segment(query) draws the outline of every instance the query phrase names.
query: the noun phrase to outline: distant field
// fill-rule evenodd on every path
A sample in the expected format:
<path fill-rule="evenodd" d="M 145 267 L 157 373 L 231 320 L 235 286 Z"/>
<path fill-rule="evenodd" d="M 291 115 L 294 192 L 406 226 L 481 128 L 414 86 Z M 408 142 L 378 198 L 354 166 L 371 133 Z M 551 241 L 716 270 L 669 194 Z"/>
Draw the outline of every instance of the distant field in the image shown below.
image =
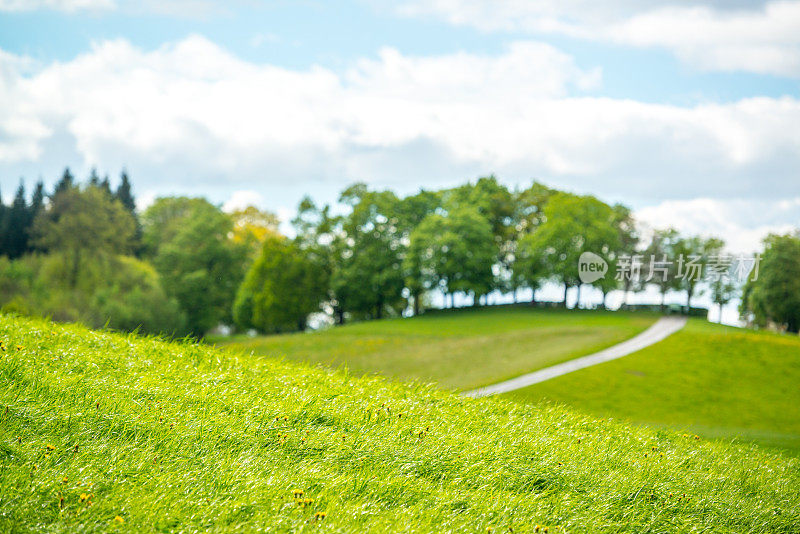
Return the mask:
<path fill-rule="evenodd" d="M 219 346 L 242 350 L 248 353 L 347 368 L 356 375 L 377 374 L 403 380 L 418 380 L 438 383 L 441 387 L 467 389 L 482 386 L 600 350 L 634 336 L 652 324 L 657 319 L 653 314 L 591 311 L 549 310 L 521 307 L 466 309 L 435 313 L 416 318 L 398 319 L 364 322 L 332 328 L 321 332 L 251 338 L 240 336 L 226 340 L 216 340 Z"/>
<path fill-rule="evenodd" d="M 622 359 L 583 370 L 509 394 L 510 398 L 531 402 L 547 400 L 565 403 L 584 412 L 624 419 L 648 425 L 678 428 L 712 438 L 739 438 L 800 453 L 800 337 L 755 332 L 691 320 L 684 330 L 655 345 Z"/>
<path fill-rule="evenodd" d="M 605 533 L 618 532 L 796 533 L 800 518 L 800 461 L 747 445 L 721 444 L 671 432 L 597 419 L 559 407 L 533 406 L 496 399 L 468 399 L 426 386 L 396 383 L 380 378 L 355 378 L 344 373 L 266 358 L 242 357 L 201 345 L 166 343 L 136 336 L 93 332 L 82 327 L 0 316 L 0 533 L 341 532 Z"/>

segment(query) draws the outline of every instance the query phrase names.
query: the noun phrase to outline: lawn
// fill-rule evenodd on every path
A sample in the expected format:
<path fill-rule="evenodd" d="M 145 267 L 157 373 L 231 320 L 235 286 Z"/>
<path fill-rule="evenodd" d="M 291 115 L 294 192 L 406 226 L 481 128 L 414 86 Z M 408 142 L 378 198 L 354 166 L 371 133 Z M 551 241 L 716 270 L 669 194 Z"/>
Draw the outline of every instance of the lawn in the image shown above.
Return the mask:
<path fill-rule="evenodd" d="M 169 343 L 134 336 L 93 332 L 78 326 L 63 326 L 0 315 L 0 532 L 488 532 L 795 532 L 800 520 L 800 461 L 747 445 L 733 445 L 581 415 L 557 406 L 538 407 L 497 399 L 467 399 L 429 386 L 411 385 L 271 359 L 242 357 L 201 345 Z"/>
<path fill-rule="evenodd" d="M 378 374 L 402 380 L 418 380 L 437 383 L 442 388 L 470 389 L 517 376 L 534 370 L 600 350 L 634 336 L 652 324 L 657 317 L 651 314 L 590 311 L 545 310 L 521 306 L 453 310 L 410 318 L 363 322 L 311 333 L 255 337 L 238 336 L 229 340 L 216 340 L 219 345 L 254 354 L 325 365 L 331 367 L 346 367 L 353 375 Z"/>
<path fill-rule="evenodd" d="M 510 398 L 527 402 L 556 401 L 598 416 L 610 416 L 643 424 L 676 428 L 708 437 L 729 439 L 735 437 L 800 453 L 800 337 L 761 333 L 713 324 L 692 319 L 683 330 L 659 343 L 627 357 L 567 375 L 509 394 Z"/>

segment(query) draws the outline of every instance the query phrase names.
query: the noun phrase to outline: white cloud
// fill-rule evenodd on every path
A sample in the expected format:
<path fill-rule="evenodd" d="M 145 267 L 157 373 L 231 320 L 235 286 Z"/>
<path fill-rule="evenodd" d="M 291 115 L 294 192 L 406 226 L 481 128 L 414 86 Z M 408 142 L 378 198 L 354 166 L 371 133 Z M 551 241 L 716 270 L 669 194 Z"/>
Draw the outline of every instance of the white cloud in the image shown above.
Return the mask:
<path fill-rule="evenodd" d="M 491 171 L 514 182 L 538 177 L 558 186 L 651 204 L 658 199 L 684 199 L 698 196 L 779 198 L 798 195 L 796 168 L 800 168 L 800 100 L 793 98 L 751 98 L 732 103 L 679 107 L 588 96 L 584 91 L 601 82 L 600 72 L 578 68 L 570 57 L 547 45 L 521 41 L 495 56 L 462 53 L 431 57 L 411 57 L 386 48 L 375 58 L 358 61 L 342 74 L 320 67 L 295 70 L 241 60 L 202 37 L 193 36 L 153 51 L 143 51 L 122 40 L 101 42 L 71 61 L 32 67 L 9 53 L 0 55 L 0 175 L 18 176 L 25 164 L 38 174 L 44 164 L 65 165 L 64 153 L 76 153 L 85 165 L 107 169 L 129 168 L 143 190 L 209 192 L 224 200 L 231 190 L 270 191 L 269 202 L 294 203 L 301 192 L 332 196 L 346 184 L 358 179 L 402 190 L 453 183 Z"/>
<path fill-rule="evenodd" d="M 262 207 L 263 205 L 263 197 L 259 192 L 250 190 L 237 190 L 232 193 L 227 201 L 223 205 L 222 210 L 229 213 L 251 206 Z"/>
<path fill-rule="evenodd" d="M 0 11 L 6 11 L 10 12 L 21 11 L 30 11 L 42 9 L 47 9 L 68 12 L 73 12 L 83 10 L 100 10 L 113 9 L 116 5 L 115 0 L 0 0 Z"/>
<path fill-rule="evenodd" d="M 590 0 L 407 0 L 395 8 L 399 13 L 411 16 L 433 16 L 441 18 L 452 24 L 473 26 L 484 31 L 523 31 L 535 33 L 555 33 L 575 37 L 643 47 L 662 47 L 670 50 L 683 60 L 700 69 L 731 71 L 740 70 L 796 77 L 800 77 L 800 1 L 790 0 L 744 2 L 659 0 L 644 3 L 625 0 L 598 2 Z"/>
<path fill-rule="evenodd" d="M 797 228 L 797 221 L 800 221 L 800 196 L 778 202 L 747 199 L 737 199 L 725 200 L 706 198 L 700 198 L 688 200 L 671 200 L 637 210 L 635 214 L 637 220 L 653 228 L 674 228 L 686 235 L 716 236 L 725 240 L 727 250 L 737 253 L 754 253 L 763 249 L 762 239 L 771 233 L 787 233 Z"/>

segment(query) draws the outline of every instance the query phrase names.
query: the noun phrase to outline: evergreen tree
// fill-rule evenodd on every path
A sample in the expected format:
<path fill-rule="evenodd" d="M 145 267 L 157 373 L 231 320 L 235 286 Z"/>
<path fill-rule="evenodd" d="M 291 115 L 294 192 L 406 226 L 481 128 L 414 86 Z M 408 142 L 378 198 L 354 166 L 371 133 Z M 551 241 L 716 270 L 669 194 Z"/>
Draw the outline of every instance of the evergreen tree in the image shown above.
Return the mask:
<path fill-rule="evenodd" d="M 6 255 L 6 232 L 7 226 L 6 222 L 7 208 L 4 203 L 2 199 L 2 192 L 0 192 L 0 256 Z"/>
<path fill-rule="evenodd" d="M 132 188 L 126 171 L 123 169 L 121 176 L 121 181 L 115 193 L 115 196 L 129 212 L 134 213 L 136 208 L 134 196 L 132 194 Z"/>
<path fill-rule="evenodd" d="M 112 193 L 109 179 L 108 174 L 106 174 L 103 179 L 99 186 L 109 197 L 113 197 Z"/>
<path fill-rule="evenodd" d="M 53 192 L 52 196 L 54 197 L 58 195 L 59 193 L 70 190 L 76 187 L 73 177 L 68 167 L 64 171 L 62 177 L 56 185 Z"/>
<path fill-rule="evenodd" d="M 33 195 L 32 196 L 30 208 L 32 218 L 34 218 L 38 213 L 44 206 L 44 185 L 41 179 L 36 183 Z"/>
<path fill-rule="evenodd" d="M 132 187 L 127 172 L 123 170 L 121 176 L 121 180 L 119 185 L 113 195 L 133 217 L 136 225 L 134 240 L 134 252 L 138 257 L 142 251 L 141 241 L 142 239 L 142 226 L 136 211 L 135 198 L 132 193 Z M 103 183 L 111 195 L 107 176 Z"/>
<path fill-rule="evenodd" d="M 20 185 L 10 208 L 8 209 L 6 217 L 5 246 L 5 253 L 11 260 L 20 256 L 27 250 L 31 222 L 29 218 L 28 209 L 26 202 L 24 183 L 20 183 Z"/>
<path fill-rule="evenodd" d="M 30 238 L 31 230 L 35 220 L 38 215 L 44 211 L 44 184 L 40 179 L 36 185 L 32 196 L 30 205 L 28 208 L 27 226 L 28 230 L 28 238 L 26 252 L 32 252 L 35 248 L 33 242 Z"/>
<path fill-rule="evenodd" d="M 91 170 L 89 181 L 90 186 L 96 187 L 100 187 L 100 179 L 97 173 L 97 171 L 95 167 L 94 166 Z"/>

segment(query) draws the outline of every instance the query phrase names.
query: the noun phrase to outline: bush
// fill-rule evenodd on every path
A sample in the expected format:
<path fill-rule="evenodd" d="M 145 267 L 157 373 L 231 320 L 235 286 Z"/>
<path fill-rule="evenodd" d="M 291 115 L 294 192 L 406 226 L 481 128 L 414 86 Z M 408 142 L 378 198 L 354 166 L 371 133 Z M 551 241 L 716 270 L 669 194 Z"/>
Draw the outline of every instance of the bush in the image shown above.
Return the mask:
<path fill-rule="evenodd" d="M 0 257 L 0 310 L 24 315 L 45 316 L 61 322 L 80 322 L 96 328 L 106 326 L 119 330 L 182 335 L 186 333 L 186 318 L 175 300 L 166 296 L 159 275 L 151 265 L 132 257 L 100 255 L 86 258 L 82 261 L 78 279 L 69 283 L 69 264 L 62 253 L 27 255 L 12 261 Z"/>

